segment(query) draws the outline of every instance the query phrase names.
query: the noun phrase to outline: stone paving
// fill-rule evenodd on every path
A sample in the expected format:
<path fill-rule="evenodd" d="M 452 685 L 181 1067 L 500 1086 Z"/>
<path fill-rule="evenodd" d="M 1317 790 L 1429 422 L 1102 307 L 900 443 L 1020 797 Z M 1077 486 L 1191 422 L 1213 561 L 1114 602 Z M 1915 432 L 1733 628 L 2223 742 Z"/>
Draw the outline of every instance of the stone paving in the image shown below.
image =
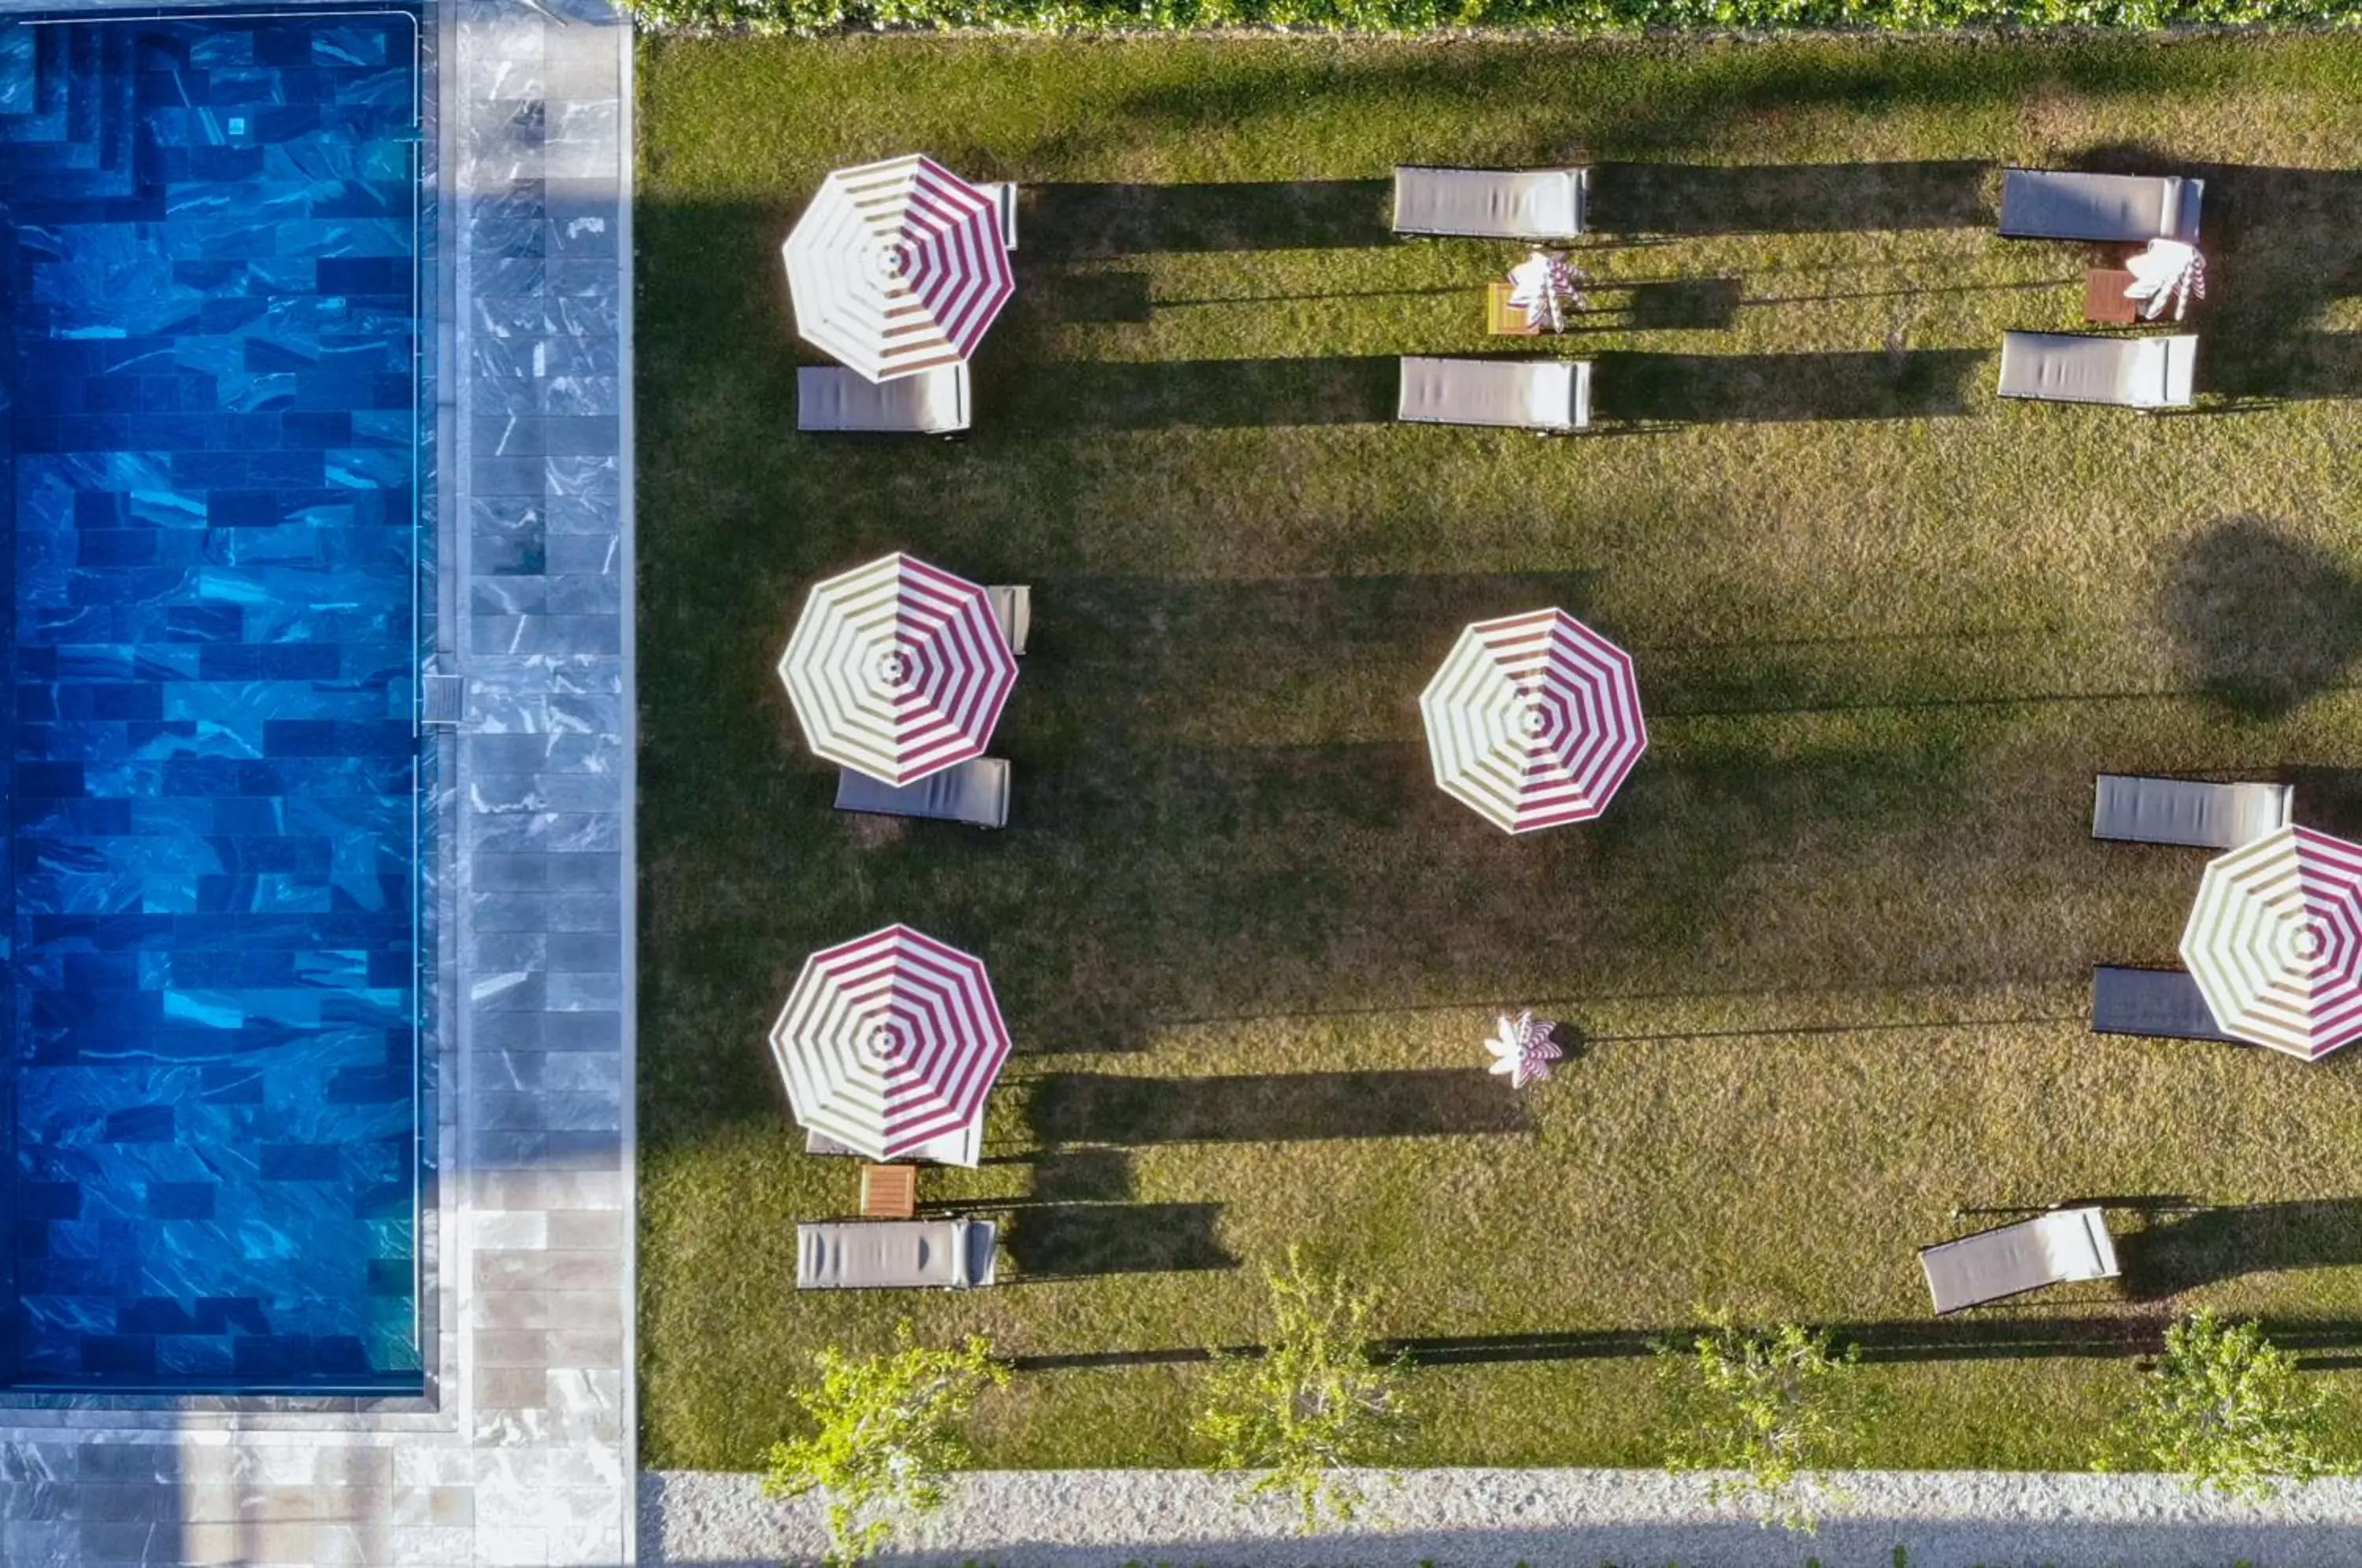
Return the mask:
<path fill-rule="evenodd" d="M 11 1568 L 116 1568 L 128 1564 L 613 1565 L 633 1562 L 633 731 L 629 378 L 631 29 L 600 0 L 460 0 L 436 18 L 438 100 L 429 119 L 441 169 L 445 339 L 438 413 L 441 492 L 436 672 L 459 680 L 456 727 L 435 736 L 421 767 L 436 806 L 437 977 L 428 1088 L 440 1125 L 432 1205 L 420 1236 L 429 1276 L 430 1393 L 425 1399 L 84 1401 L 0 1408 L 0 1562 Z"/>

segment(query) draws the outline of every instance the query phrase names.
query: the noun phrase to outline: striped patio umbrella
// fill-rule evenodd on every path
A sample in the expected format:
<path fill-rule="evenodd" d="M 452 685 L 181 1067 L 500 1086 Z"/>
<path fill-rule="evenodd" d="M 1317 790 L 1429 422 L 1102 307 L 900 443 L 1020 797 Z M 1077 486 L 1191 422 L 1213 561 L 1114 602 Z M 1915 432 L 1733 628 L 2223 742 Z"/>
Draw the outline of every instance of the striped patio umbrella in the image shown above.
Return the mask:
<path fill-rule="evenodd" d="M 816 584 L 777 668 L 811 749 L 823 757 L 899 787 L 983 753 L 1016 678 L 1018 668 L 981 586 L 899 552 Z"/>
<path fill-rule="evenodd" d="M 982 961 L 898 923 L 811 955 L 768 1038 L 799 1122 L 879 1161 L 894 1158 L 967 1126 L 977 1118 L 1011 1046 Z"/>
<path fill-rule="evenodd" d="M 799 333 L 874 383 L 965 360 L 972 353 L 1015 287 L 996 204 L 988 195 L 922 155 L 911 155 L 831 172 L 782 246 Z"/>
<path fill-rule="evenodd" d="M 1597 817 L 1647 746 L 1647 738 L 1630 656 L 1561 610 L 1551 609 L 1471 624 L 1420 697 L 1438 784 L 1505 830 L 1518 833 Z"/>
<path fill-rule="evenodd" d="M 2300 825 L 2282 828 L 2218 857 L 2208 865 L 2180 943 L 2180 955 L 2224 1032 L 2312 1061 L 2362 1036 L 2362 846 Z"/>

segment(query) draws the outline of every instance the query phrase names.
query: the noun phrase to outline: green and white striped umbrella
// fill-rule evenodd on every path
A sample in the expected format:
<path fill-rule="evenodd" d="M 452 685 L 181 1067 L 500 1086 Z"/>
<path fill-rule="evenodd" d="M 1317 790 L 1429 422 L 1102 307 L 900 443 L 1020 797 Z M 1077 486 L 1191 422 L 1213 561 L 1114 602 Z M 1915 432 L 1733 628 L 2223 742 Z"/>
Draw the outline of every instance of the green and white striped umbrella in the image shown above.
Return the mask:
<path fill-rule="evenodd" d="M 2362 846 L 2308 828 L 2290 825 L 2235 849 L 2209 863 L 2181 940 L 2180 954 L 2223 1031 L 2237 1037 L 2313 1061 L 2362 1036 Z"/>

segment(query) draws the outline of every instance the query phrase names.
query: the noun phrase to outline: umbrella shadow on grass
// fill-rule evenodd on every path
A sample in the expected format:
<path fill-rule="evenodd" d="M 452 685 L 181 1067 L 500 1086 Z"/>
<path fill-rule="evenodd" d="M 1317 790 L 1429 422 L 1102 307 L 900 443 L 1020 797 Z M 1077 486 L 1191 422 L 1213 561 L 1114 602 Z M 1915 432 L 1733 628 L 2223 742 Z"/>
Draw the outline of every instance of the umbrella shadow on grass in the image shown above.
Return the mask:
<path fill-rule="evenodd" d="M 2235 713 L 2250 720 L 2278 719 L 2338 682 L 2362 647 L 2362 581 L 2347 561 L 2289 533 L 2266 516 L 2238 514 L 2224 517 L 2198 536 L 2169 568 L 2163 593 L 2163 619 L 2203 692 Z"/>

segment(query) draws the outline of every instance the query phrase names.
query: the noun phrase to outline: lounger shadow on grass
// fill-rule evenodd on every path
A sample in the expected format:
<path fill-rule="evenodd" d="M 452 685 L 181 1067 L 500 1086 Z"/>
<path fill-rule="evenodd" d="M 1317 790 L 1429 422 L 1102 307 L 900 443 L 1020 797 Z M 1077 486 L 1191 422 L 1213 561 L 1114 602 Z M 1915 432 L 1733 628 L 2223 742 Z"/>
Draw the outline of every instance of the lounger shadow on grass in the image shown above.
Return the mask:
<path fill-rule="evenodd" d="M 1716 356 L 1611 352 L 1595 355 L 1595 418 L 1607 422 L 1715 424 L 1959 416 L 1967 413 L 1970 389 L 1990 356 L 1980 350 L 1935 349 L 1805 354 Z"/>
<path fill-rule="evenodd" d="M 1222 428 L 1387 423 L 1394 417 L 1398 360 L 1391 356 L 1146 361 L 1069 361 L 1032 367 L 979 393 L 1005 426 L 1036 432 L 1099 429 Z"/>
<path fill-rule="evenodd" d="M 1524 1133 L 1532 1130 L 1530 1117 L 1504 1079 L 1478 1068 L 1318 1073 L 1189 1078 L 1143 1077 L 1078 1073 L 1050 1074 L 1030 1081 L 1026 1112 L 1032 1139 L 1042 1144 L 1287 1142 L 1357 1138 Z"/>
<path fill-rule="evenodd" d="M 1239 1267 L 1240 1260 L 1220 1244 L 1217 1231 L 1223 1205 L 1208 1202 L 1137 1204 L 1118 1202 L 1029 1205 L 1018 1209 L 1010 1218 L 1000 1241 L 1018 1275 L 1028 1280 L 1087 1277 L 1107 1275 L 1220 1270 Z"/>
<path fill-rule="evenodd" d="M 1994 165 L 1981 160 L 1907 160 L 1821 165 L 1602 164 L 1593 168 L 1590 220 L 1595 232 L 1709 236 L 1713 235 L 1937 229 L 1990 225 L 1993 209 L 1986 189 Z"/>
<path fill-rule="evenodd" d="M 1389 180 L 1176 183 L 1030 183 L 1025 240 L 1031 256 L 1066 260 L 1146 253 L 1363 247 L 1391 243 Z"/>

